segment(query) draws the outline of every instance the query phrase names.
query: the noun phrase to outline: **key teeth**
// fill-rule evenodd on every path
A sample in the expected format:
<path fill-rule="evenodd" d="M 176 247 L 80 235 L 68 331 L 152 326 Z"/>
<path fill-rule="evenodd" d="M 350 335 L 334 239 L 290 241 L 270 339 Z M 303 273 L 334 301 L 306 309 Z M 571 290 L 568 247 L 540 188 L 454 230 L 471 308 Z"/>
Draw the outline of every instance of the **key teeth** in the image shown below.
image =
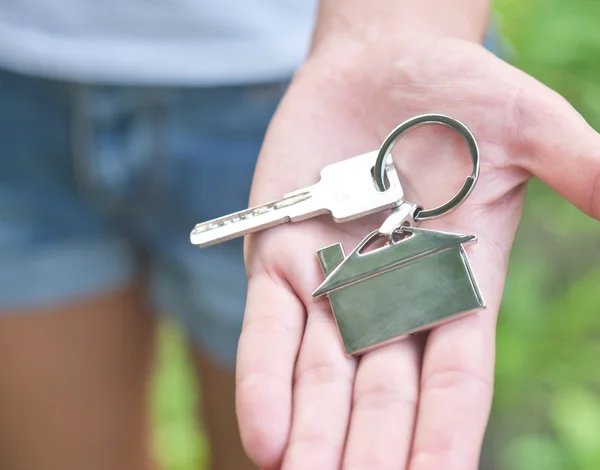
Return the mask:
<path fill-rule="evenodd" d="M 202 222 L 204 223 L 196 224 L 194 227 L 193 232 L 198 233 L 200 233 L 205 231 L 209 228 L 210 224 L 210 222 Z"/>
<path fill-rule="evenodd" d="M 213 222 L 214 223 L 203 223 L 197 224 L 194 228 L 190 233 L 189 237 L 192 244 L 201 247 L 209 246 L 217 242 L 206 241 L 207 239 L 207 234 L 216 229 L 226 225 L 226 224 L 217 223 Z M 210 240 L 209 236 L 208 240 Z"/>
<path fill-rule="evenodd" d="M 240 215 L 232 216 L 219 221 L 197 224 L 191 232 L 190 237 L 226 226 L 231 224 L 235 224 L 249 218 L 253 216 L 252 214 L 242 214 Z"/>

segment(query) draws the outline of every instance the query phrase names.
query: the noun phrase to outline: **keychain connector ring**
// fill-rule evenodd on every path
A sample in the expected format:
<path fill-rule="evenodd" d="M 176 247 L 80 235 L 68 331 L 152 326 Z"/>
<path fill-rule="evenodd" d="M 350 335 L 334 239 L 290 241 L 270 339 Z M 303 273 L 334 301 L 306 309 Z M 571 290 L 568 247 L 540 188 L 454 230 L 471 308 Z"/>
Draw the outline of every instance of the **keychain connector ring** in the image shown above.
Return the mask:
<path fill-rule="evenodd" d="M 464 124 L 457 120 L 441 114 L 425 114 L 409 119 L 394 129 L 384 141 L 378 153 L 373 172 L 374 181 L 378 190 L 386 191 L 385 176 L 385 167 L 387 161 L 392 159 L 391 152 L 393 148 L 400 139 L 410 131 L 429 124 L 437 124 L 444 125 L 459 133 L 467 145 L 472 163 L 472 173 L 466 177 L 465 182 L 455 196 L 445 203 L 432 209 L 418 209 L 414 215 L 414 221 L 420 221 L 433 219 L 449 213 L 457 208 L 472 192 L 479 176 L 480 162 L 480 152 L 476 141 L 472 133 Z"/>

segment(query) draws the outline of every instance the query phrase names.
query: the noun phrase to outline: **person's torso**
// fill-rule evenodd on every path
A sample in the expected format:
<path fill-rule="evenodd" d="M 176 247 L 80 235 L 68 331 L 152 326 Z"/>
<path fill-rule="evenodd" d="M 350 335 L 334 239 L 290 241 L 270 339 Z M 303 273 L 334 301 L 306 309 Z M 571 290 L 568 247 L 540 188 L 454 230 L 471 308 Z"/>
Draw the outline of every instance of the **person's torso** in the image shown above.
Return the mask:
<path fill-rule="evenodd" d="M 317 0 L 12 0 L 0 0 L 0 66 L 32 74 L 82 81 L 124 83 L 190 84 L 194 85 L 262 81 L 289 75 L 302 61 L 308 49 Z"/>

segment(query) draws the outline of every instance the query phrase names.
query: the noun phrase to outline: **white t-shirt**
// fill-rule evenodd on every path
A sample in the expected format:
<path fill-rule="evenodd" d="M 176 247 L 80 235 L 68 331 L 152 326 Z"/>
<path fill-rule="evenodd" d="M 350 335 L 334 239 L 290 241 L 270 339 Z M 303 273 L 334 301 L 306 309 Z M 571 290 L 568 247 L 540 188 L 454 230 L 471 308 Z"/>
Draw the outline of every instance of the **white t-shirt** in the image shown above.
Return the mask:
<path fill-rule="evenodd" d="M 308 49 L 316 12 L 316 0 L 0 0 L 0 67 L 34 75 L 88 82 L 131 84 L 213 85 L 263 81 L 288 77 L 302 62 Z"/>

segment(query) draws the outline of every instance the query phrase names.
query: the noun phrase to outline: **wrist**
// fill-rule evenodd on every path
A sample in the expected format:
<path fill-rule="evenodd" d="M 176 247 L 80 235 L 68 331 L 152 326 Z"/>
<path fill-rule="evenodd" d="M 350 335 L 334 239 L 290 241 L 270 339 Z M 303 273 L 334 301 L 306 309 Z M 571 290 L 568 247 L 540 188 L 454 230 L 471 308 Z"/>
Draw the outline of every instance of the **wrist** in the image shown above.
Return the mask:
<path fill-rule="evenodd" d="M 358 40 L 356 36 L 336 35 L 327 36 L 315 43 L 307 59 L 296 75 L 295 81 L 318 83 L 336 83 L 336 90 L 340 93 L 347 88 L 349 92 L 355 92 L 357 85 L 366 88 L 385 82 L 388 74 L 392 73 L 399 68 L 411 68 L 409 64 L 414 62 L 414 58 L 429 54 L 429 49 L 433 47 L 440 38 L 422 31 L 410 30 L 394 31 L 381 37 L 379 41 L 368 40 L 364 41 Z M 328 86 L 329 91 L 334 87 Z"/>
<path fill-rule="evenodd" d="M 487 30 L 489 21 L 489 0 L 457 0 L 450 2 L 446 0 L 421 0 L 417 2 L 410 2 L 403 0 L 371 0 L 367 2 L 357 0 L 321 0 L 317 21 L 312 41 L 311 56 L 322 49 L 332 50 L 343 49 L 348 51 L 375 46 L 394 37 L 396 45 L 402 45 L 402 40 L 417 37 L 444 38 L 452 38 L 481 43 Z"/>

